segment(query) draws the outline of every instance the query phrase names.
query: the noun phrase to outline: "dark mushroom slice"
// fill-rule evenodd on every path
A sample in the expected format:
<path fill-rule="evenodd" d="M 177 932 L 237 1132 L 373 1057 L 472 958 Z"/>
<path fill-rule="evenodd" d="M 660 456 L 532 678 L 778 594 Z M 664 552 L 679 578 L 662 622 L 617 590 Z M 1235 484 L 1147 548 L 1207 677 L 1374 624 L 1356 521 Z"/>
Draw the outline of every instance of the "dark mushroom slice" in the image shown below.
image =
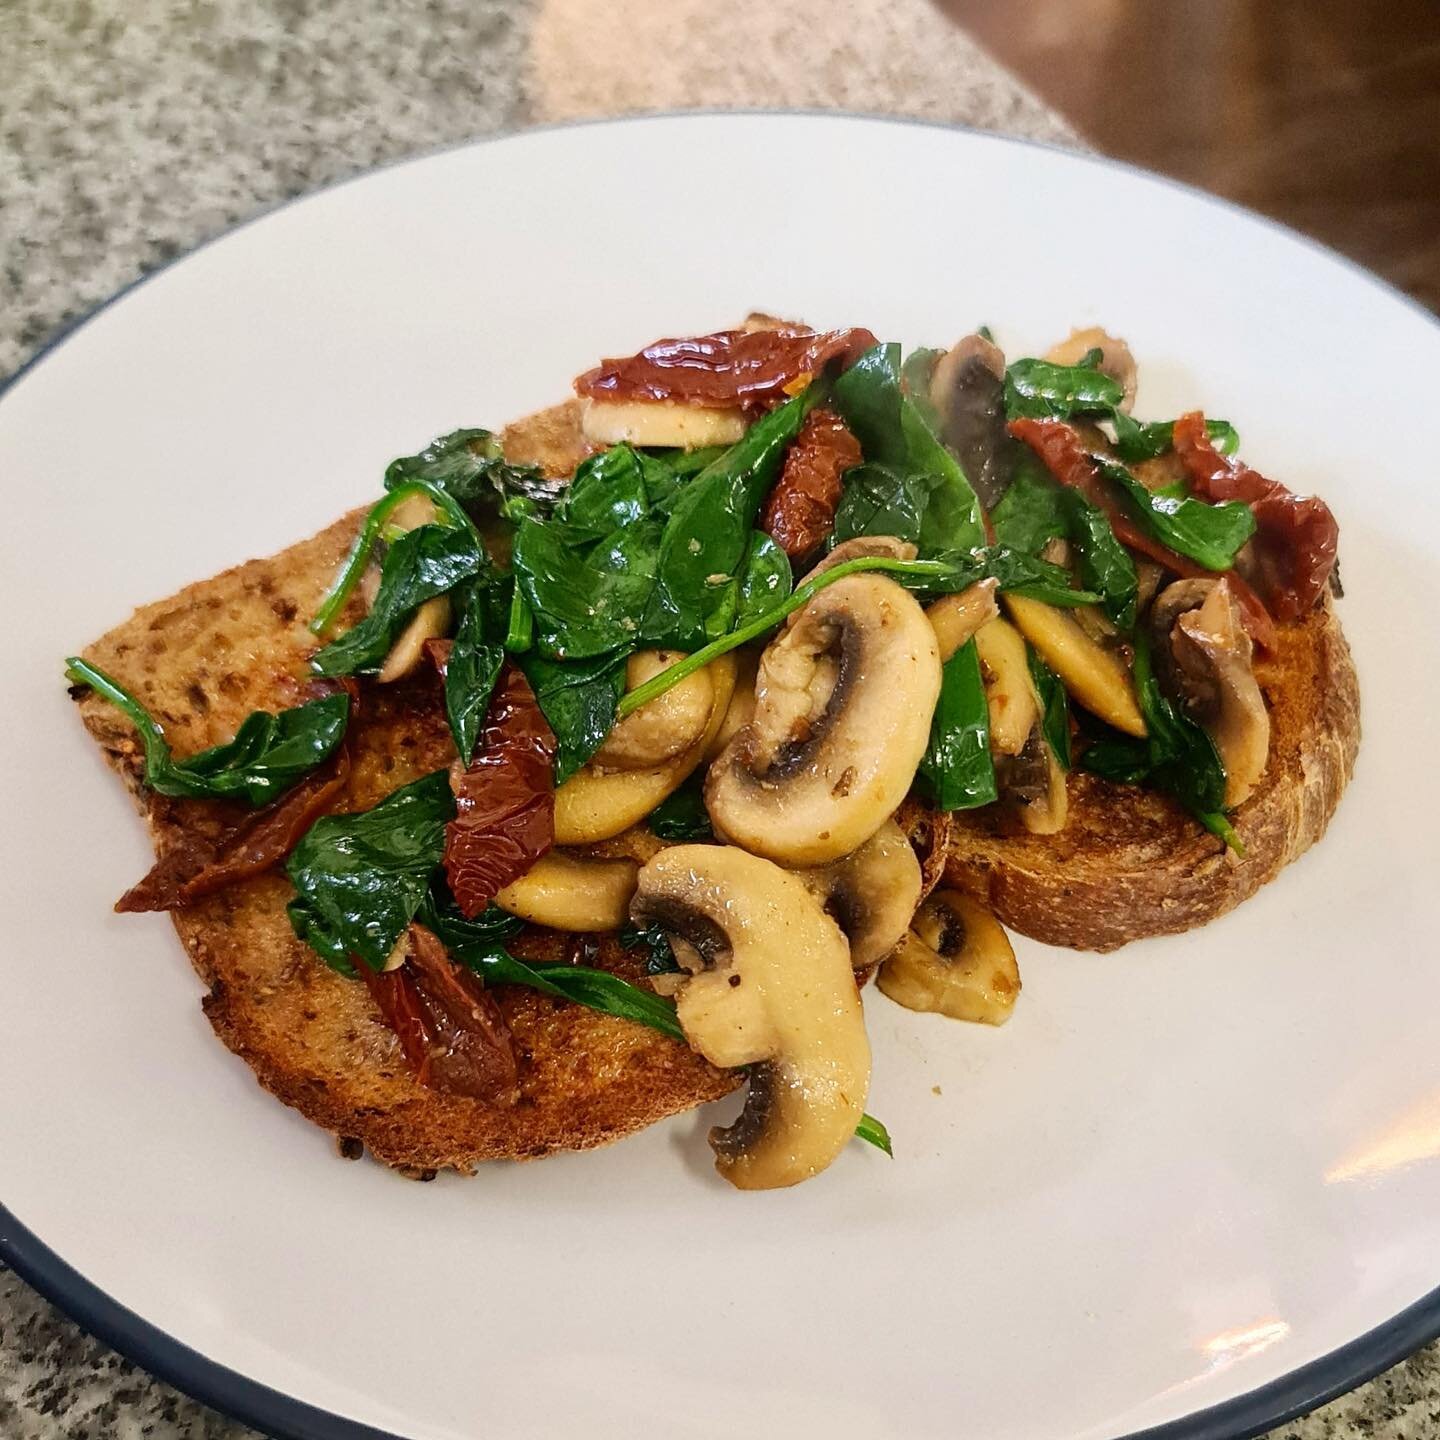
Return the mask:
<path fill-rule="evenodd" d="M 907 794 L 928 742 L 931 719 L 939 693 L 941 668 L 935 634 L 921 607 L 907 591 L 879 574 L 850 575 L 812 597 L 763 654 L 758 671 L 754 717 L 709 768 L 705 799 L 716 833 L 754 853 L 793 866 L 823 865 L 858 848 L 890 817 Z"/>
<path fill-rule="evenodd" d="M 673 938 L 677 960 L 689 973 L 676 989 L 677 1016 L 692 1047 L 718 1067 L 750 1066 L 750 1087 L 743 1113 L 732 1126 L 709 1133 L 718 1172 L 739 1189 L 768 1189 L 796 1184 L 824 1170 L 847 1144 L 862 1116 L 870 1078 L 870 1054 L 859 996 L 844 936 L 800 877 L 731 846 L 678 845 L 664 850 L 643 866 L 630 916 L 639 925 L 659 924 Z"/>
<path fill-rule="evenodd" d="M 980 335 L 965 336 L 939 360 L 931 377 L 930 401 L 941 421 L 941 438 L 956 454 L 968 479 L 987 510 L 997 504 L 1012 482 L 1017 466 L 1025 454 L 1025 447 L 1007 433 L 1004 397 L 1005 357 L 999 349 Z"/>

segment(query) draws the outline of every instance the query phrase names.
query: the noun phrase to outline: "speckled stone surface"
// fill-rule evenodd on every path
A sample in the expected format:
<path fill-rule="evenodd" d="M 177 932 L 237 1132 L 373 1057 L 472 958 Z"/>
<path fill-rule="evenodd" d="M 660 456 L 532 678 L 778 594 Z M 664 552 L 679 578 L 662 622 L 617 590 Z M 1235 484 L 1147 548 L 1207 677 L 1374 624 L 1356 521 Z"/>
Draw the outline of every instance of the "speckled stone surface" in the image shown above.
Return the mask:
<path fill-rule="evenodd" d="M 266 207 L 388 161 L 466 139 L 567 118 L 702 106 L 829 107 L 947 119 L 1039 139 L 1076 143 L 1071 131 L 921 0 L 450 0 L 0 0 L 0 380 L 24 363 L 55 331 L 142 274 Z M 84 1334 L 14 1276 L 0 1269 L 0 1440 L 244 1440 L 253 1433 L 173 1391 Z M 1303 1440 L 1360 1434 L 1394 1440 L 1440 1435 L 1440 1358 L 1432 1348 L 1342 1401 L 1277 1433 Z"/>

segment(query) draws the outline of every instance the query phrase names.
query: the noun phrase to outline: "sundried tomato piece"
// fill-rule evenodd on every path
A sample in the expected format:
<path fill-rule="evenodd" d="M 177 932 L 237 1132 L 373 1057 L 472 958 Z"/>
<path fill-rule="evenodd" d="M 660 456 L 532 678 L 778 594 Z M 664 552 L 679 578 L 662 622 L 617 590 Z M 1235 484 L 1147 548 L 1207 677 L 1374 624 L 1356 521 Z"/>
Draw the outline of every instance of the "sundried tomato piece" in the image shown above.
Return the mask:
<path fill-rule="evenodd" d="M 1269 603 L 1281 620 L 1295 621 L 1313 609 L 1324 592 L 1336 562 L 1339 526 L 1328 506 L 1318 497 L 1296 495 L 1280 482 L 1269 480 L 1251 467 L 1222 457 L 1209 439 L 1203 414 L 1191 411 L 1175 422 L 1173 444 L 1195 492 L 1206 500 L 1239 500 L 1249 505 L 1258 525 L 1253 545 L 1258 572 Z"/>
<path fill-rule="evenodd" d="M 453 766 L 450 777 L 458 814 L 447 828 L 444 863 L 450 888 L 462 912 L 469 918 L 481 913 L 499 890 L 526 872 L 554 844 L 554 802 L 553 763 L 557 742 L 522 671 L 507 661 L 495 686 L 474 758 L 468 767 Z"/>
<path fill-rule="evenodd" d="M 396 1033 L 406 1058 L 415 1066 L 420 1083 L 439 1090 L 486 1100 L 501 1098 L 515 1086 L 518 1070 L 512 1034 L 496 1003 L 473 974 L 454 963 L 440 939 L 424 926 L 412 923 L 408 932 L 408 956 L 396 970 L 379 972 L 360 966 L 368 988 L 386 1021 Z"/>
<path fill-rule="evenodd" d="M 730 330 L 702 336 L 659 340 L 631 357 L 607 359 L 575 380 L 575 389 L 579 395 L 601 400 L 669 400 L 707 408 L 765 408 L 799 392 L 831 362 L 848 365 L 878 342 L 870 331 L 861 327 L 820 333 L 798 326 L 765 330 Z"/>
<path fill-rule="evenodd" d="M 832 532 L 836 508 L 843 492 L 843 474 L 862 462 L 861 446 L 837 413 L 824 408 L 811 411 L 786 454 L 781 477 L 766 501 L 760 525 L 794 562 L 814 552 Z"/>
<path fill-rule="evenodd" d="M 1118 540 L 1183 578 L 1212 578 L 1216 574 L 1150 537 L 1123 512 L 1105 485 L 1082 437 L 1071 425 L 1059 420 L 1022 418 L 1009 423 L 1008 431 L 1031 447 L 1057 481 L 1078 491 L 1104 512 Z M 1260 647 L 1273 653 L 1276 643 L 1273 619 L 1254 589 L 1233 570 L 1224 572 L 1239 605 L 1246 630 Z"/>

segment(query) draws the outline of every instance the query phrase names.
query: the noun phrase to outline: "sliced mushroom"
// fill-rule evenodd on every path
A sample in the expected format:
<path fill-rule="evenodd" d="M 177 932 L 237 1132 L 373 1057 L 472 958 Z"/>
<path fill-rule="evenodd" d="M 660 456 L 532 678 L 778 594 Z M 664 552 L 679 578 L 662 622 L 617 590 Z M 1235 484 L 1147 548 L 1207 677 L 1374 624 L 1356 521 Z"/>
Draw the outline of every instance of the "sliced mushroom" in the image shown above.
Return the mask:
<path fill-rule="evenodd" d="M 1117 655 L 1099 645 L 1064 611 L 1035 600 L 1007 593 L 1004 597 L 1006 607 L 1017 628 L 1060 678 L 1068 692 L 1082 705 L 1118 729 L 1140 738 L 1147 733 L 1128 668 Z"/>
<path fill-rule="evenodd" d="M 452 603 L 446 594 L 425 601 L 417 608 L 389 651 L 376 677 L 379 684 L 392 683 L 410 674 L 423 659 L 425 641 L 445 636 L 449 632 L 453 617 Z"/>
<path fill-rule="evenodd" d="M 996 595 L 998 582 L 992 578 L 986 578 L 962 591 L 944 596 L 927 607 L 926 614 L 935 632 L 942 662 L 947 661 L 985 625 L 999 615 Z"/>
<path fill-rule="evenodd" d="M 1011 804 L 1025 829 L 1032 834 L 1055 834 L 1063 830 L 1068 818 L 1068 791 L 1067 776 L 1042 732 L 1038 720 L 1019 754 L 1011 760 L 997 765 L 997 776 L 1004 799 Z"/>
<path fill-rule="evenodd" d="M 1119 407 L 1127 413 L 1131 410 L 1136 396 L 1138 373 L 1136 363 L 1128 344 L 1098 326 L 1074 330 L 1069 337 L 1051 348 L 1043 358 L 1052 363 L 1069 366 L 1078 365 L 1091 350 L 1101 350 L 1099 369 L 1122 385 L 1125 395 Z"/>
<path fill-rule="evenodd" d="M 695 449 L 715 445 L 730 445 L 742 438 L 747 427 L 744 412 L 737 408 L 711 408 L 668 401 L 601 401 L 589 399 L 583 403 L 582 430 L 586 441 L 600 445 L 627 443 L 638 446 Z"/>
<path fill-rule="evenodd" d="M 1016 461 L 1024 448 L 1007 433 L 1004 400 L 1005 357 L 998 347 L 977 334 L 964 337 L 938 361 L 931 376 L 929 398 L 941 424 L 942 439 L 954 450 L 983 504 L 990 508 L 997 503 L 1013 479 Z"/>
<path fill-rule="evenodd" d="M 885 823 L 863 846 L 829 865 L 796 872 L 849 939 L 852 967 L 862 971 L 885 957 L 902 940 L 920 901 L 923 881 L 920 864 L 904 831 L 892 820 Z"/>
<path fill-rule="evenodd" d="M 935 633 L 912 595 L 883 576 L 863 573 L 845 577 L 814 596 L 763 654 L 757 675 L 755 718 L 711 766 L 706 785 L 707 807 L 717 833 L 755 853 L 792 865 L 822 865 L 859 847 L 890 817 L 909 789 L 928 742 L 931 719 L 940 689 L 941 670 Z"/>
<path fill-rule="evenodd" d="M 891 535 L 856 536 L 838 544 L 808 571 L 799 583 L 804 584 L 840 564 L 860 558 L 883 558 L 908 561 L 916 558 L 918 551 L 915 545 Z M 793 625 L 801 612 L 793 612 L 786 623 Z"/>
<path fill-rule="evenodd" d="M 723 751 L 738 732 L 753 720 L 755 705 L 755 686 L 759 657 L 759 651 L 744 649 L 735 652 L 736 672 L 734 688 L 722 722 L 706 747 L 704 758 L 708 763 Z"/>
<path fill-rule="evenodd" d="M 989 716 L 991 750 L 997 755 L 1018 756 L 1039 722 L 1039 706 L 1030 672 L 1025 640 L 1015 628 L 1004 619 L 995 618 L 975 632 L 975 639 L 983 677 Z"/>
<path fill-rule="evenodd" d="M 910 1010 L 942 1013 L 956 1019 L 998 1025 L 1009 1018 L 1022 985 L 1013 949 L 1003 929 L 987 910 L 957 890 L 938 890 L 923 904 L 902 946 L 881 968 L 876 984 L 890 999 Z"/>
<path fill-rule="evenodd" d="M 714 704 L 713 684 L 707 667 L 694 673 L 615 724 L 592 760 L 597 767 L 609 770 L 630 770 L 657 765 L 693 747 L 706 729 Z M 634 653 L 627 662 L 626 690 L 634 690 L 685 657 L 683 651 L 647 650 Z"/>
<path fill-rule="evenodd" d="M 1156 598 L 1151 622 L 1170 657 L 1169 674 L 1186 703 L 1186 707 L 1213 738 L 1226 773 L 1225 807 L 1233 808 L 1249 797 L 1264 771 L 1268 758 L 1271 725 L 1264 698 L 1253 672 L 1253 644 L 1244 627 L 1233 590 L 1223 579 L 1174 582 Z"/>
<path fill-rule="evenodd" d="M 538 859 L 529 871 L 497 893 L 495 899 L 501 908 L 528 921 L 562 931 L 593 932 L 617 929 L 625 923 L 628 907 L 635 890 L 638 866 L 631 860 L 582 859 L 552 851 Z"/>
<path fill-rule="evenodd" d="M 734 1125 L 709 1133 L 718 1172 L 740 1189 L 762 1189 L 793 1185 L 823 1171 L 848 1143 L 862 1115 L 870 1076 L 870 1053 L 848 947 L 840 931 L 799 877 L 733 847 L 682 845 L 663 851 L 643 867 L 630 915 L 640 925 L 659 923 L 675 938 L 677 960 L 694 973 L 678 988 L 677 1015 L 691 1046 L 717 1066 L 752 1066 L 746 1106 Z"/>
<path fill-rule="evenodd" d="M 658 765 L 626 771 L 606 772 L 588 764 L 555 790 L 555 838 L 558 845 L 585 845 L 608 839 L 641 822 L 663 800 L 683 783 L 701 762 L 711 739 L 723 722 L 733 690 L 736 668 L 733 656 L 725 654 L 707 666 L 714 698 L 709 722 L 699 741 L 690 749 Z"/>
<path fill-rule="evenodd" d="M 410 674 L 423 659 L 425 641 L 447 635 L 453 620 L 453 609 L 449 596 L 441 595 L 421 602 L 391 647 L 377 675 L 378 684 L 392 683 Z M 390 515 L 384 533 L 388 539 L 437 521 L 435 504 L 427 496 L 416 494 L 401 500 Z M 372 604 L 378 589 L 378 577 L 375 590 L 365 589 L 368 604 Z"/>

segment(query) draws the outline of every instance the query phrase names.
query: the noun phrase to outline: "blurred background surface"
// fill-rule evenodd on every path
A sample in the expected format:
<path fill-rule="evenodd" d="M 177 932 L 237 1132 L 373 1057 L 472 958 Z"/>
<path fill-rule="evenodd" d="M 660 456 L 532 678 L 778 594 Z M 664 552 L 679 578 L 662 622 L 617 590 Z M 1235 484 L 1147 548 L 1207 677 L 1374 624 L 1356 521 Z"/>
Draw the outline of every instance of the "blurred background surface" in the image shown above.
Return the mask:
<path fill-rule="evenodd" d="M 1440 5 L 1431 0 L 1111 0 L 939 0 L 941 8 L 1061 113 L 1097 150 L 1171 174 L 1272 216 L 1325 241 L 1440 311 Z"/>

